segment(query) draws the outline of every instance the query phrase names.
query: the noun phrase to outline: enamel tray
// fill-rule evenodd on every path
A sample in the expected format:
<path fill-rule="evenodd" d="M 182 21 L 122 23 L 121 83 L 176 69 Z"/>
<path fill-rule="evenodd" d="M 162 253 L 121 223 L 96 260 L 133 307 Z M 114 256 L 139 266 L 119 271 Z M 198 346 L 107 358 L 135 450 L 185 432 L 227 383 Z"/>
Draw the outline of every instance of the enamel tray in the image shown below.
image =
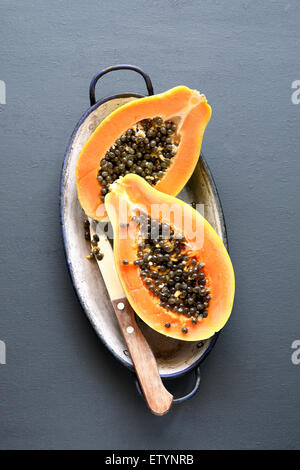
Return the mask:
<path fill-rule="evenodd" d="M 89 137 L 103 119 L 121 105 L 144 96 L 136 93 L 125 93 L 108 97 L 95 102 L 95 85 L 100 78 L 107 73 L 115 70 L 128 69 L 140 73 L 145 80 L 149 96 L 154 93 L 150 78 L 139 68 L 129 65 L 117 65 L 104 70 L 94 77 L 90 85 L 90 98 L 91 106 L 84 114 L 76 126 L 70 139 L 65 156 L 62 170 L 60 204 L 62 229 L 67 263 L 73 284 L 84 311 L 89 319 L 99 337 L 105 345 L 122 364 L 132 370 L 133 366 L 119 327 L 97 264 L 89 261 L 85 258 L 89 251 L 89 243 L 84 239 L 83 226 L 84 214 L 77 199 L 75 170 L 77 159 L 82 148 Z M 182 376 L 191 370 L 195 370 L 195 384 L 193 390 L 183 397 L 175 399 L 174 402 L 182 402 L 196 393 L 200 383 L 200 372 L 199 365 L 209 354 L 216 342 L 218 334 L 205 341 L 197 342 L 186 342 L 166 337 L 154 331 L 138 319 L 139 324 L 156 357 L 160 374 L 163 378 L 172 378 Z M 178 197 L 189 203 L 196 203 L 201 205 L 201 212 L 214 228 L 227 247 L 227 237 L 224 217 L 216 187 L 205 159 L 201 153 L 195 170 L 190 180 Z"/>

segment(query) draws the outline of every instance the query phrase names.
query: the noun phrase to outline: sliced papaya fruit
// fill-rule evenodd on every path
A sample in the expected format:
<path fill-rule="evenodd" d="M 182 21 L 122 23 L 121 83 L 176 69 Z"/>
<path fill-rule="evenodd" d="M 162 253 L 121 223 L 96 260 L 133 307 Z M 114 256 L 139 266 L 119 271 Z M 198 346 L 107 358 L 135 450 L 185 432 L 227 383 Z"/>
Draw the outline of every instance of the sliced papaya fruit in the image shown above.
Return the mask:
<path fill-rule="evenodd" d="M 114 230 L 114 254 L 116 267 L 127 298 L 138 316 L 153 329 L 165 335 L 182 340 L 193 341 L 207 339 L 224 326 L 230 316 L 233 304 L 235 286 L 234 273 L 230 258 L 223 243 L 211 225 L 195 210 L 183 201 L 158 191 L 138 175 L 129 174 L 114 183 L 105 198 L 105 206 Z"/>
<path fill-rule="evenodd" d="M 122 176 L 131 173 L 140 175 L 158 190 L 171 195 L 177 195 L 191 175 L 199 157 L 204 131 L 211 115 L 211 109 L 206 100 L 205 96 L 184 86 L 179 86 L 160 94 L 134 100 L 118 108 L 104 119 L 96 129 L 84 146 L 78 158 L 76 173 L 78 198 L 86 214 L 97 220 L 103 220 L 107 216 L 103 202 L 105 196 L 110 190 L 110 184 Z"/>

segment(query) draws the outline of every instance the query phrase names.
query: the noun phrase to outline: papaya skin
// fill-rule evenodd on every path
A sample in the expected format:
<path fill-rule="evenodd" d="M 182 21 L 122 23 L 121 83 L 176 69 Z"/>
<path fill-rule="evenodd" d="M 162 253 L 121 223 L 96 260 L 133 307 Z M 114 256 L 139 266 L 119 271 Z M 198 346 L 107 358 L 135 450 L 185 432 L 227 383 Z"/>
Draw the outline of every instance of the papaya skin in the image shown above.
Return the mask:
<path fill-rule="evenodd" d="M 105 206 L 114 230 L 114 254 L 116 267 L 124 290 L 131 305 L 139 317 L 154 330 L 167 336 L 186 341 L 197 341 L 209 338 L 216 332 L 223 328 L 230 316 L 233 304 L 235 287 L 234 273 L 230 258 L 222 241 L 215 231 L 202 215 L 179 199 L 159 192 L 138 175 L 128 174 L 113 184 L 111 192 L 105 196 Z M 132 264 L 137 257 L 137 242 L 138 228 L 131 218 L 138 210 L 151 216 L 151 209 L 155 204 L 165 205 L 173 210 L 170 217 L 162 212 L 159 218 L 160 222 L 170 224 L 176 232 L 184 235 L 192 254 L 200 262 L 204 262 L 205 266 L 203 270 L 207 279 L 207 286 L 210 290 L 211 299 L 208 309 L 208 317 L 198 321 L 196 325 L 192 324 L 191 318 L 167 310 L 159 305 L 159 299 L 152 294 L 145 286 L 139 274 L 139 267 Z M 203 236 L 199 238 L 188 222 L 198 223 L 201 228 Z M 126 210 L 128 218 L 129 226 L 120 225 L 124 220 Z M 123 265 L 124 258 L 130 262 L 128 266 Z M 184 327 L 188 328 L 188 334 L 181 332 Z M 171 323 L 170 329 L 165 327 L 165 323 Z"/>
<path fill-rule="evenodd" d="M 178 86 L 160 94 L 134 100 L 118 108 L 102 121 L 85 144 L 78 158 L 76 169 L 76 178 L 78 198 L 80 203 L 86 214 L 96 220 L 103 220 L 107 218 L 104 204 L 100 200 L 100 193 L 101 187 L 97 179 L 100 161 L 108 150 L 123 133 L 141 120 L 160 116 L 164 120 L 175 119 L 180 137 L 179 146 L 170 166 L 155 187 L 159 191 L 172 195 L 177 195 L 189 179 L 194 169 L 200 154 L 203 135 L 211 116 L 211 109 L 206 100 L 205 96 L 196 91 L 184 86 Z"/>

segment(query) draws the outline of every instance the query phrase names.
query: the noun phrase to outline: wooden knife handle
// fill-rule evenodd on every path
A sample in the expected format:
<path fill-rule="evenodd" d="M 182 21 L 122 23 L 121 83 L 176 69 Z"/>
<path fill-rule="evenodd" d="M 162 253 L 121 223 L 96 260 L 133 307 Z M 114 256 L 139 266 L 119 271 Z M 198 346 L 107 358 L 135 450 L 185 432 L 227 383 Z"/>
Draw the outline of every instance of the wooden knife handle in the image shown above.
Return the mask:
<path fill-rule="evenodd" d="M 152 351 L 136 322 L 134 311 L 125 297 L 112 301 L 113 306 L 122 332 L 134 365 L 138 379 L 144 394 L 148 406 L 153 413 L 157 415 L 162 415 L 168 412 L 173 402 L 173 397 L 165 388 L 160 377 L 156 361 Z"/>

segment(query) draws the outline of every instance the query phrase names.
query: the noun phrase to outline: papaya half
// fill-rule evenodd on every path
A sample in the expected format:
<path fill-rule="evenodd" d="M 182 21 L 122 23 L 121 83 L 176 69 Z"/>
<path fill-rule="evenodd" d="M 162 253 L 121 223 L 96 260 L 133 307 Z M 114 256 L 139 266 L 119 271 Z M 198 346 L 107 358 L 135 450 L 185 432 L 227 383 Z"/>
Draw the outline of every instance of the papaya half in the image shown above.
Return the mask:
<path fill-rule="evenodd" d="M 182 340 L 193 341 L 207 339 L 224 326 L 230 316 L 233 304 L 235 285 L 234 273 L 230 258 L 222 241 L 206 219 L 186 203 L 169 195 L 160 192 L 137 175 L 129 174 L 112 184 L 111 191 L 105 196 L 105 206 L 114 230 L 114 254 L 116 267 L 127 298 L 138 316 L 153 329 L 165 335 Z"/>
<path fill-rule="evenodd" d="M 107 216 L 104 204 L 105 195 L 110 191 L 110 185 L 120 177 L 130 173 L 139 175 L 158 190 L 171 195 L 177 195 L 183 187 L 191 175 L 197 162 L 200 153 L 203 134 L 211 115 L 211 109 L 206 100 L 205 96 L 196 91 L 184 86 L 179 86 L 160 94 L 134 100 L 118 108 L 104 119 L 90 137 L 84 146 L 78 158 L 76 172 L 77 190 L 79 202 L 87 215 L 97 220 L 104 220 Z"/>

